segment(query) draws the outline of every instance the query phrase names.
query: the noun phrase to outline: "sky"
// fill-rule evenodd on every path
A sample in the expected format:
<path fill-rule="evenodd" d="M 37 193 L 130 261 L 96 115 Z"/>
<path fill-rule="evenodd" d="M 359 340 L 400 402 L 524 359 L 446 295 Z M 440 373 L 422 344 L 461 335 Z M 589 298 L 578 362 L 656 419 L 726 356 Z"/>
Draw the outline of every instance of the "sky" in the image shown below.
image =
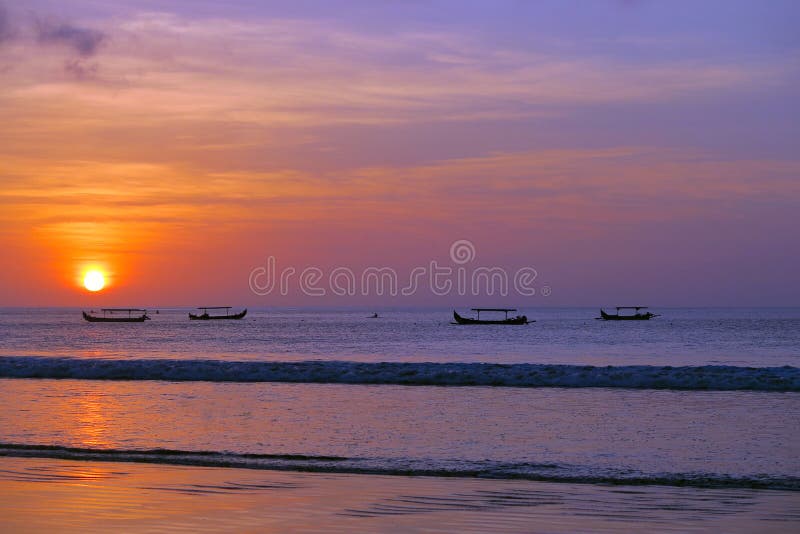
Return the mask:
<path fill-rule="evenodd" d="M 257 306 L 643 305 L 660 306 L 787 306 L 800 304 L 800 210 L 800 3 L 793 1 L 519 0 L 194 1 L 0 1 L 0 306 L 151 306 L 223 304 Z M 391 268 L 404 288 L 417 268 L 427 269 L 416 290 L 397 294 L 360 285 L 369 268 Z M 505 293 L 469 283 L 478 268 L 499 268 L 514 287 Z M 454 289 L 461 269 L 469 289 L 444 292 L 430 288 L 431 262 L 451 270 Z M 284 290 L 265 291 L 271 257 L 277 274 L 294 267 Z M 84 289 L 81 279 L 89 268 L 104 273 L 107 287 L 95 294 Z M 355 290 L 336 293 L 331 273 L 352 272 Z M 530 275 L 524 292 L 512 283 L 521 269 Z M 467 257 L 452 256 L 458 243 L 466 246 Z M 322 296 L 305 288 L 326 288 Z"/>

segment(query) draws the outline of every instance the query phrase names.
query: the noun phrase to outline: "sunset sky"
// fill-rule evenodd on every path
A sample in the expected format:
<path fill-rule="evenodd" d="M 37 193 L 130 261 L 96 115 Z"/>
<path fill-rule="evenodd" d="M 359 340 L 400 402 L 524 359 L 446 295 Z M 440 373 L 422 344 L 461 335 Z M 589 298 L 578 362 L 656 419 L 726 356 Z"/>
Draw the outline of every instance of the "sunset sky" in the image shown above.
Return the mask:
<path fill-rule="evenodd" d="M 386 305 L 514 304 L 518 306 L 648 304 L 653 306 L 798 305 L 800 295 L 800 1 L 468 1 L 126 1 L 0 1 L 0 305 Z M 438 297 L 426 291 L 392 298 L 252 294 L 248 285 L 249 273 L 274 255 L 279 268 L 391 266 L 402 275 L 433 260 L 447 265 L 451 242 L 471 240 L 477 252 L 470 266 L 533 267 L 550 296 L 493 298 Z M 107 288 L 89 294 L 79 281 L 89 267 L 106 273 Z"/>

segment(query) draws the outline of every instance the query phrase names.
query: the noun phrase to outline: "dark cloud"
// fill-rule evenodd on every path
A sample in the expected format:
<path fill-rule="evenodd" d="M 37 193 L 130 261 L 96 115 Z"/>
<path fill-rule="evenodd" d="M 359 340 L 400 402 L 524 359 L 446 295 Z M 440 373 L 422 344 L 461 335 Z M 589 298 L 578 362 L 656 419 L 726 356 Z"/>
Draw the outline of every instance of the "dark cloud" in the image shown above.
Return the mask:
<path fill-rule="evenodd" d="M 77 60 L 72 60 L 66 61 L 64 67 L 67 74 L 78 80 L 88 80 L 96 78 L 99 66 L 95 63 L 89 64 L 81 60 L 75 59 Z"/>
<path fill-rule="evenodd" d="M 93 29 L 77 27 L 67 23 L 58 23 L 48 20 L 37 20 L 35 25 L 39 43 L 62 44 L 71 47 L 82 57 L 90 57 L 95 53 L 106 37 L 104 33 Z"/>
<path fill-rule="evenodd" d="M 13 35 L 10 18 L 7 11 L 4 6 L 0 3 L 0 44 L 11 39 Z"/>

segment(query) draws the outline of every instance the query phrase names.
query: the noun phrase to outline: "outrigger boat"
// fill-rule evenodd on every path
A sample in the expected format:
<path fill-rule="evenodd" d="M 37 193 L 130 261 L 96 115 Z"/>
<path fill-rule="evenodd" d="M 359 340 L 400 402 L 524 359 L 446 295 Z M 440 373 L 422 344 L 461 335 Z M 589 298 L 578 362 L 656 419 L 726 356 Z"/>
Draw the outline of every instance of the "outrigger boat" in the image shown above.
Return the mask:
<path fill-rule="evenodd" d="M 91 322 L 143 322 L 150 319 L 145 309 L 127 308 L 106 308 L 100 310 L 103 312 L 103 316 L 96 316 L 86 312 L 82 312 L 84 320 Z M 116 312 L 127 312 L 127 316 L 111 316 Z M 141 312 L 141 315 L 132 315 L 133 312 Z"/>
<path fill-rule="evenodd" d="M 455 324 L 459 324 L 463 325 L 470 324 L 489 324 L 512 325 L 523 325 L 535 322 L 535 320 L 530 320 L 524 315 L 509 318 L 507 313 L 517 311 L 516 309 L 494 308 L 474 308 L 470 309 L 478 313 L 476 318 L 463 317 L 454 310 L 453 313 Z M 505 315 L 505 319 L 485 320 L 480 319 L 480 312 L 503 312 Z"/>
<path fill-rule="evenodd" d="M 648 320 L 654 317 L 658 317 L 660 315 L 649 312 L 640 313 L 640 310 L 645 310 L 649 307 L 639 306 L 629 306 L 627 307 L 623 306 L 621 307 L 616 307 L 617 314 L 608 314 L 602 309 L 600 310 L 601 316 L 595 319 L 602 320 Z M 620 310 L 634 310 L 634 314 L 630 314 L 626 315 L 620 314 Z"/>
<path fill-rule="evenodd" d="M 247 313 L 246 307 L 242 312 L 235 314 L 231 314 L 229 310 L 233 307 L 227 306 L 217 306 L 213 307 L 199 307 L 198 310 L 202 310 L 203 314 L 195 314 L 189 313 L 189 320 L 223 320 L 227 319 L 236 320 L 244 318 Z M 210 315 L 207 310 L 225 310 L 225 315 Z"/>

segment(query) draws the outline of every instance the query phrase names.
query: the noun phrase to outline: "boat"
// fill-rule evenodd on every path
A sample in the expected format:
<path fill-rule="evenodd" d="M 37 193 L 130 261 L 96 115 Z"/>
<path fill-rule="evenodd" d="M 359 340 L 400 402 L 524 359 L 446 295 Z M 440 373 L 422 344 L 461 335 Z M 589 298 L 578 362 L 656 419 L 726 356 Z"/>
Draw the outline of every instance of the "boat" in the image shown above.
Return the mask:
<path fill-rule="evenodd" d="M 530 320 L 524 315 L 509 318 L 507 313 L 517 311 L 516 309 L 496 308 L 472 308 L 471 310 L 477 313 L 476 318 L 464 317 L 460 315 L 454 310 L 453 315 L 456 324 L 462 325 L 483 324 L 514 325 L 523 325 L 535 322 L 535 320 Z M 480 318 L 480 312 L 501 312 L 505 314 L 504 319 L 498 319 L 488 320 Z"/>
<path fill-rule="evenodd" d="M 202 310 L 203 314 L 195 314 L 189 313 L 189 319 L 192 320 L 236 320 L 244 318 L 247 313 L 247 309 L 246 308 L 239 313 L 233 314 L 230 313 L 231 306 L 214 306 L 210 307 L 199 307 L 198 310 Z M 210 315 L 207 310 L 225 310 L 225 315 Z"/>
<path fill-rule="evenodd" d="M 599 320 L 648 320 L 654 317 L 658 317 L 660 315 L 649 312 L 649 311 L 642 313 L 639 311 L 648 309 L 648 307 L 642 306 L 621 306 L 615 308 L 617 313 L 613 314 L 606 313 L 602 308 L 600 311 L 601 317 L 595 318 Z M 625 315 L 620 313 L 621 310 L 634 310 L 634 313 Z"/>
<path fill-rule="evenodd" d="M 150 319 L 145 309 L 129 308 L 105 308 L 100 310 L 103 312 L 103 316 L 92 315 L 93 311 L 89 313 L 83 311 L 82 314 L 84 319 L 89 322 L 143 322 Z M 114 313 L 124 313 L 127 312 L 127 316 L 113 316 Z M 132 315 L 133 312 L 141 312 L 140 314 Z"/>

